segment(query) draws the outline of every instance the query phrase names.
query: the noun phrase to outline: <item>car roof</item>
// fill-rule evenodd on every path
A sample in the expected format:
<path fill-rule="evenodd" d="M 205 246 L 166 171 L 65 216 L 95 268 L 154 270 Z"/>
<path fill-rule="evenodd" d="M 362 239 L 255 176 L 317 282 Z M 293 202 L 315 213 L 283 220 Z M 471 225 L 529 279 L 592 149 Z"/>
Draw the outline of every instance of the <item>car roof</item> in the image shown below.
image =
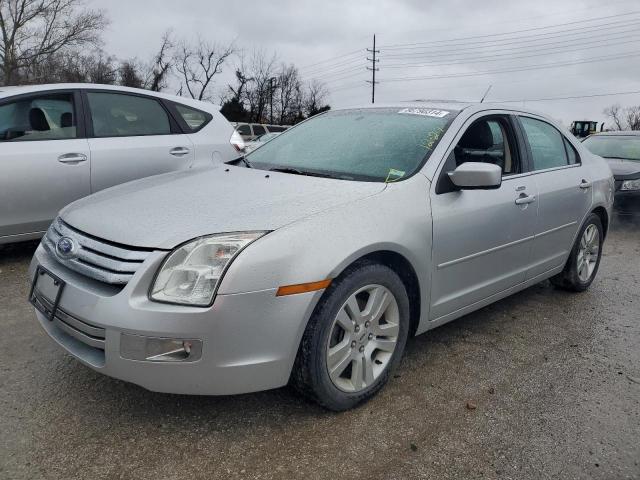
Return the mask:
<path fill-rule="evenodd" d="M 136 93 L 176 101 L 186 105 L 190 105 L 196 108 L 203 108 L 203 106 L 212 107 L 218 111 L 220 110 L 220 106 L 212 103 L 174 95 L 142 89 L 129 87 L 87 83 L 56 83 L 52 84 L 46 84 L 0 87 L 0 99 L 10 96 L 24 94 L 55 90 L 83 89 L 110 90 L 121 92 Z"/>
<path fill-rule="evenodd" d="M 606 132 L 600 132 L 590 135 L 593 136 L 640 136 L 640 131 L 610 131 Z"/>
<path fill-rule="evenodd" d="M 476 102 L 453 100 L 444 100 L 440 99 L 428 100 L 421 100 L 403 101 L 391 103 L 386 103 L 364 104 L 347 107 L 340 107 L 331 110 L 371 109 L 378 108 L 424 108 L 446 110 L 455 110 L 457 111 L 468 110 L 472 113 L 488 110 L 502 110 L 533 114 L 550 120 L 549 115 L 535 110 L 527 108 L 515 107 L 511 105 L 489 102 Z"/>

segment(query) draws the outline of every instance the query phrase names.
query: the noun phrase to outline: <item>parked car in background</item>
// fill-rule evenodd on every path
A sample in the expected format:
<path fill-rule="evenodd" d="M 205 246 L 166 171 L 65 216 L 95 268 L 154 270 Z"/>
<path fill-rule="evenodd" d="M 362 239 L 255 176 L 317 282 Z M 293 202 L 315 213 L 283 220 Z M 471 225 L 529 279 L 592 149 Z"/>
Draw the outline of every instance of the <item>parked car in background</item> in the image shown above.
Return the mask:
<path fill-rule="evenodd" d="M 273 131 L 273 133 L 267 133 L 258 137 L 254 141 L 245 142 L 245 152 L 248 153 L 263 145 L 267 142 L 281 134 Z"/>
<path fill-rule="evenodd" d="M 245 141 L 253 141 L 258 137 L 267 133 L 281 133 L 291 126 L 281 125 L 275 125 L 251 123 L 234 123 L 235 128 Z"/>
<path fill-rule="evenodd" d="M 19 87 L 0 87 L 0 244 L 41 237 L 59 210 L 72 201 L 111 186 L 147 176 L 211 165 L 234 158 L 244 146 L 243 141 L 221 114 L 218 106 L 175 96 L 129 88 L 82 84 L 57 84 Z"/>
<path fill-rule="evenodd" d="M 401 357 L 408 337 L 434 328 L 546 279 L 561 288 L 581 292 L 590 286 L 598 269 L 613 202 L 613 177 L 604 159 L 592 154 L 558 124 L 533 112 L 488 104 L 420 104 L 333 110 L 314 117 L 234 162 L 200 173 L 180 172 L 143 179 L 90 196 L 64 208 L 38 247 L 30 268 L 33 302 L 39 323 L 55 341 L 86 365 L 100 372 L 157 391 L 185 394 L 232 394 L 278 387 L 291 383 L 306 396 L 335 411 L 350 408 L 373 396 L 385 383 Z"/>
<path fill-rule="evenodd" d="M 593 153 L 606 159 L 615 177 L 615 187 L 616 205 L 622 208 L 640 207 L 640 131 L 615 131 L 595 134 L 590 136 L 583 141 L 583 145 Z"/>

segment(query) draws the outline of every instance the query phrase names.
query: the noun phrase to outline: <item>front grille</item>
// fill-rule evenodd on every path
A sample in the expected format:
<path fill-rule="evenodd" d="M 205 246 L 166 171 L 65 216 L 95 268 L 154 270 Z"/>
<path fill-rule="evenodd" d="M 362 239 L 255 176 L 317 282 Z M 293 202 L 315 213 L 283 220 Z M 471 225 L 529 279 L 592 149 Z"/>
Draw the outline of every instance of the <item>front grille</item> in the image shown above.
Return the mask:
<path fill-rule="evenodd" d="M 95 280 L 109 284 L 122 286 L 126 285 L 152 250 L 119 245 L 87 235 L 71 227 L 58 218 L 52 224 L 42 241 L 44 248 L 58 261 L 70 269 L 75 271 Z M 65 258 L 57 253 L 57 243 L 63 237 L 68 237 L 76 243 L 77 248 L 69 258 Z"/>
<path fill-rule="evenodd" d="M 77 318 L 71 315 L 58 306 L 53 320 L 54 324 L 63 331 L 86 345 L 102 350 L 105 348 L 105 329 L 93 325 Z M 53 308 L 53 304 L 35 289 L 33 293 L 32 300 L 36 308 L 42 312 L 46 317 L 50 319 Z"/>

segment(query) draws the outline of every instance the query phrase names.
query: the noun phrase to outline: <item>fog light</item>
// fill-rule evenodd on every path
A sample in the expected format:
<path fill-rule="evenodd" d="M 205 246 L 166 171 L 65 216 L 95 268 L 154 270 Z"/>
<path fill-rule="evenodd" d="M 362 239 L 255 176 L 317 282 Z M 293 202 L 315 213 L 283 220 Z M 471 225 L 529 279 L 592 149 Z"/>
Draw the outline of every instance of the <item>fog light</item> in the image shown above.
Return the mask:
<path fill-rule="evenodd" d="M 125 359 L 142 361 L 159 362 L 193 362 L 199 360 L 202 354 L 202 341 L 195 339 L 177 339 L 148 337 L 121 333 L 120 342 L 120 356 Z"/>

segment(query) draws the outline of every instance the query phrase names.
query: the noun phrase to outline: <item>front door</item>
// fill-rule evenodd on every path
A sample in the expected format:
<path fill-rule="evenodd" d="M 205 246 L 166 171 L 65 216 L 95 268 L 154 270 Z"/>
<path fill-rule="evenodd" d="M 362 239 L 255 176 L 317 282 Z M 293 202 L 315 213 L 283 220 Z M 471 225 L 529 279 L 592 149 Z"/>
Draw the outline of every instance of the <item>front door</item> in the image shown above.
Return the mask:
<path fill-rule="evenodd" d="M 433 230 L 433 268 L 431 294 L 431 321 L 450 314 L 523 282 L 530 263 L 531 248 L 537 214 L 537 188 L 534 179 L 524 171 L 512 119 L 504 114 L 478 118 L 462 133 L 441 172 L 431 199 Z M 447 183 L 447 173 L 466 161 L 480 161 L 498 164 L 504 170 L 501 188 L 486 190 L 460 190 Z"/>
<path fill-rule="evenodd" d="M 0 235 L 7 242 L 13 237 L 18 240 L 18 235 L 39 234 L 46 230 L 61 208 L 90 193 L 90 151 L 77 120 L 79 97 L 72 91 L 56 91 L 20 96 L 3 101 L 0 105 Z"/>
<path fill-rule="evenodd" d="M 187 169 L 191 167 L 194 157 L 194 147 L 188 136 L 180 132 L 177 126 L 159 100 L 146 96 L 100 91 L 86 91 L 86 97 L 91 126 L 89 142 L 92 158 L 91 191 L 96 192 L 105 188 L 133 180 L 158 174 Z"/>

